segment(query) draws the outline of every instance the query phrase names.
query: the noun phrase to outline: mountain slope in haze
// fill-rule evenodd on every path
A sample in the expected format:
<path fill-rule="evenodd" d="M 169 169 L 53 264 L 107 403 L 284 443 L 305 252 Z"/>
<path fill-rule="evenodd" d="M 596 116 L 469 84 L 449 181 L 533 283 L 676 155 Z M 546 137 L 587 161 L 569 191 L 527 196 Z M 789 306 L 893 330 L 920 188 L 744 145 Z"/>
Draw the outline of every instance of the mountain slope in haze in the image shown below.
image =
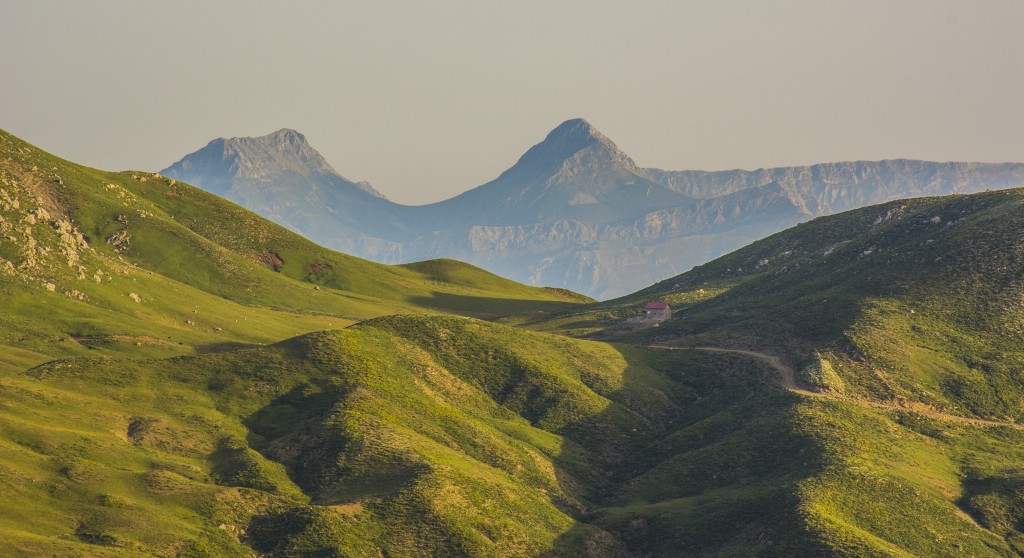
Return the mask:
<path fill-rule="evenodd" d="M 204 148 L 171 166 L 169 170 L 175 173 L 189 173 L 202 176 L 212 192 L 225 197 L 250 194 L 248 189 L 238 187 L 231 181 L 231 177 L 247 181 L 252 185 L 274 181 L 289 173 L 310 179 L 332 175 L 349 190 L 357 189 L 378 198 L 384 197 L 367 183 L 353 183 L 340 176 L 319 153 L 310 147 L 301 133 L 289 129 L 282 129 L 261 138 L 244 138 L 218 139 L 211 142 Z"/>
<path fill-rule="evenodd" d="M 419 208 L 429 216 L 432 230 L 482 225 L 499 227 L 504 226 L 565 221 L 600 223 L 634 217 L 648 209 L 687 204 L 690 199 L 647 179 L 635 162 L 585 120 L 576 119 L 565 122 L 550 132 L 544 140 L 527 151 L 518 162 L 495 180 L 450 199 Z"/>
<path fill-rule="evenodd" d="M 242 208 L 199 189 L 163 177 L 134 172 L 112 173 L 86 168 L 52 156 L 8 134 L 0 133 L 0 295 L 4 303 L 0 318 L 0 345 L 25 352 L 21 362 L 95 351 L 138 352 L 137 345 L 157 355 L 212 349 L 237 343 L 267 342 L 314 330 L 344 326 L 358 320 L 399 312 L 453 312 L 489 317 L 511 312 L 540 310 L 581 299 L 570 293 L 521 285 L 460 262 L 445 260 L 406 266 L 386 266 L 328 250 Z"/>
<path fill-rule="evenodd" d="M 679 273 L 763 237 L 811 218 L 899 198 L 976 192 L 1024 185 L 1024 164 L 940 163 L 907 160 L 839 163 L 746 171 L 666 171 L 642 168 L 584 119 L 565 121 L 524 154 L 518 162 L 493 181 L 445 201 L 416 208 L 394 204 L 367 194 L 348 182 L 347 195 L 330 197 L 309 186 L 265 171 L 257 180 L 222 166 L 222 172 L 206 172 L 209 147 L 185 158 L 163 173 L 222 194 L 325 245 L 378 261 L 394 263 L 441 257 L 460 259 L 522 282 L 563 287 L 600 298 L 618 296 Z M 285 144 L 293 154 L 284 166 L 303 176 L 318 175 L 322 160 L 304 141 Z M 262 147 L 269 155 L 252 154 L 253 166 L 268 170 L 278 165 L 274 149 Z M 261 138 L 214 141 L 211 146 L 234 141 L 265 146 L 274 143 L 275 134 Z M 302 172 L 294 171 L 297 160 L 308 160 Z M 213 159 L 220 162 L 224 149 L 218 146 Z"/>
<path fill-rule="evenodd" d="M 204 189 L 232 201 L 321 243 L 330 240 L 329 246 L 350 253 L 358 250 L 359 243 L 350 239 L 375 236 L 381 230 L 401 229 L 402 221 L 394 213 L 399 206 L 388 201 L 367 183 L 355 183 L 343 177 L 309 144 L 301 133 L 287 128 L 261 137 L 217 139 L 162 171 L 163 176 L 194 184 L 201 184 Z M 378 247 L 378 240 L 367 238 L 363 242 Z"/>
<path fill-rule="evenodd" d="M 654 181 L 670 189 L 698 199 L 710 199 L 775 183 L 786 189 L 794 204 L 802 208 L 808 215 L 821 216 L 897 199 L 960 193 L 972 193 L 987 185 L 989 189 L 1000 189 L 1012 186 L 1021 186 L 1021 164 L 962 163 L 954 162 L 938 163 L 910 160 L 885 160 L 826 163 L 811 166 L 762 169 L 753 171 L 735 170 L 710 172 L 706 171 L 664 171 L 657 169 L 644 169 L 644 174 Z"/>

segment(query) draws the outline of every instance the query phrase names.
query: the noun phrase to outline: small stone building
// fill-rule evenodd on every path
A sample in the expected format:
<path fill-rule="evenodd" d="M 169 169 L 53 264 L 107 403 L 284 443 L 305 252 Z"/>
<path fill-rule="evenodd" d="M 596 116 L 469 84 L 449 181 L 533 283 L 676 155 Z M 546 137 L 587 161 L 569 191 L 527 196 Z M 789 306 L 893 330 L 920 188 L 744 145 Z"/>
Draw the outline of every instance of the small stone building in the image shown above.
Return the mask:
<path fill-rule="evenodd" d="M 645 321 L 663 322 L 671 317 L 671 309 L 668 303 L 661 301 L 650 301 L 645 307 L 641 318 Z"/>

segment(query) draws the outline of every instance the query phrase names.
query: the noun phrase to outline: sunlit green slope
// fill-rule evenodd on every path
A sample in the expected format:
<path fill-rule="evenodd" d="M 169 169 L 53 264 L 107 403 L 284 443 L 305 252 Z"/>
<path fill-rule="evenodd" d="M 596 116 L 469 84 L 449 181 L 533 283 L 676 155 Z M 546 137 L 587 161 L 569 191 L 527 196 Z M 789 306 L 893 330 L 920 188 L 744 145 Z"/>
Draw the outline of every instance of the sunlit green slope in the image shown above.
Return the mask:
<path fill-rule="evenodd" d="M 161 355 L 222 348 L 232 344 L 274 341 L 307 331 L 343 326 L 365 318 L 399 312 L 440 311 L 487 317 L 503 314 L 551 309 L 583 300 L 573 293 L 529 287 L 508 281 L 468 265 L 448 260 L 405 266 L 383 266 L 324 249 L 237 206 L 185 184 L 144 173 L 112 173 L 87 168 L 56 158 L 4 132 L 0 136 L 0 344 L 47 355 L 85 354 L 93 350 Z M 43 358 L 24 353 L 1 358 L 13 366 Z"/>
<path fill-rule="evenodd" d="M 621 540 L 584 520 L 601 502 L 647 491 L 636 486 L 619 495 L 623 481 L 679 448 L 711 444 L 670 438 L 724 429 L 786 395 L 776 391 L 758 396 L 751 387 L 768 384 L 766 371 L 726 359 L 724 368 L 699 356 L 576 341 L 462 318 L 386 317 L 341 331 L 312 334 L 262 348 L 162 360 L 86 358 L 52 362 L 4 379 L 0 445 L 0 526 L 9 555 L 113 555 L 248 556 L 251 549 L 277 556 L 534 556 L 543 554 L 625 556 Z M 759 467 L 756 474 L 771 480 L 741 501 L 747 503 L 783 498 L 782 482 L 800 468 L 768 472 Z M 701 424 L 709 416 L 719 416 L 717 428 Z M 751 452 L 766 445 L 752 440 Z"/>

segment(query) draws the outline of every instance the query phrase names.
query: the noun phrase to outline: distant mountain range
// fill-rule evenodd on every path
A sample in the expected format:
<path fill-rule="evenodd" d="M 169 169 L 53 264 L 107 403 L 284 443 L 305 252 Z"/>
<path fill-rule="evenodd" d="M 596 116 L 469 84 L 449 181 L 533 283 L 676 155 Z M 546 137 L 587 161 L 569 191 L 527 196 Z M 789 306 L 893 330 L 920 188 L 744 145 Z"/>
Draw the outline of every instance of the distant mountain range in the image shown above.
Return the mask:
<path fill-rule="evenodd" d="M 380 262 L 396 263 L 443 257 L 460 259 L 521 282 L 567 288 L 599 298 L 618 296 L 679 273 L 773 233 L 815 217 L 900 198 L 976 192 L 1024 185 L 1024 164 L 942 163 L 906 160 L 848 162 L 746 171 L 670 171 L 642 168 L 584 119 L 563 122 L 496 179 L 448 200 L 424 206 L 407 206 L 390 202 L 368 185 L 343 178 L 297 131 L 283 130 L 258 138 L 217 139 L 165 169 L 160 174 L 200 186 L 248 208 L 329 247 Z"/>

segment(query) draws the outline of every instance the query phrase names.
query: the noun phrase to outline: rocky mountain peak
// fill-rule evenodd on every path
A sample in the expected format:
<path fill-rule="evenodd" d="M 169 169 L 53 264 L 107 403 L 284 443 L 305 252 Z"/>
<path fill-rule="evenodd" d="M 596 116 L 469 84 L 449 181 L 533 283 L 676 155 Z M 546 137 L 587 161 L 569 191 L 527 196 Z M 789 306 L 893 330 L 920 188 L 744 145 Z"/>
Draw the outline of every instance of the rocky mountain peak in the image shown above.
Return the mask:
<path fill-rule="evenodd" d="M 257 139 L 261 139 L 266 140 L 268 144 L 286 146 L 284 145 L 297 146 L 308 145 L 305 136 L 301 133 L 293 129 L 283 128 L 282 129 Z"/>
<path fill-rule="evenodd" d="M 303 134 L 293 129 L 284 128 L 264 136 L 223 138 L 213 140 L 201 149 L 186 156 L 161 172 L 166 176 L 197 184 L 223 196 L 236 180 L 257 181 L 273 181 L 287 173 L 308 177 L 321 176 L 336 176 L 344 181 L 319 152 L 310 145 Z"/>
<path fill-rule="evenodd" d="M 581 172 L 586 167 L 612 169 L 637 174 L 641 172 L 633 160 L 616 146 L 611 140 L 602 134 L 586 120 L 579 118 L 565 121 L 550 132 L 545 139 L 528 150 L 513 167 L 506 172 L 506 177 L 518 180 L 539 179 L 543 180 L 571 169 L 573 173 Z"/>
<path fill-rule="evenodd" d="M 603 137 L 587 120 L 580 118 L 576 118 L 565 121 L 559 125 L 549 133 L 545 141 L 549 141 L 560 138 L 569 137 L 588 138 Z"/>
<path fill-rule="evenodd" d="M 268 173 L 275 173 L 286 170 L 304 175 L 323 174 L 337 174 L 318 151 L 308 144 L 304 135 L 294 130 L 285 128 L 262 137 L 233 138 L 225 143 L 224 157 L 234 159 L 238 178 L 261 179 L 266 178 Z"/>

